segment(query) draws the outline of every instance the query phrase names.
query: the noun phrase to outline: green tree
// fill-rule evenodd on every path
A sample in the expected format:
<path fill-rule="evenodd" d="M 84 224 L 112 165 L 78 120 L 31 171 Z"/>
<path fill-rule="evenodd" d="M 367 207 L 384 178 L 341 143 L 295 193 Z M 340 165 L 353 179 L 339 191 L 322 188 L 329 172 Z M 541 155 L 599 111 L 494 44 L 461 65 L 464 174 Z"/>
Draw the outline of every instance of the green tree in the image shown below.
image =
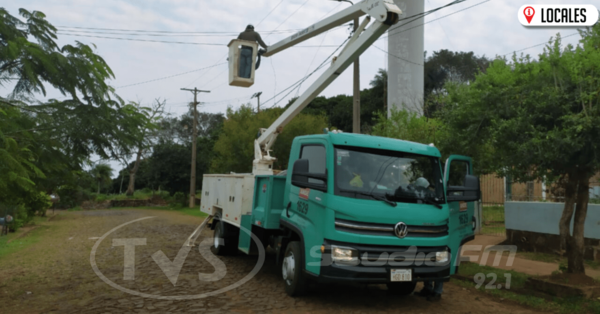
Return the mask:
<path fill-rule="evenodd" d="M 113 169 L 108 164 L 104 164 L 100 163 L 102 164 L 97 164 L 95 167 L 90 170 L 90 173 L 94 179 L 97 183 L 97 193 L 99 194 L 101 189 L 101 185 L 105 185 L 110 183 L 111 181 L 111 177 L 113 173 Z"/>
<path fill-rule="evenodd" d="M 423 116 L 419 117 L 417 113 L 404 110 L 399 110 L 393 109 L 391 115 L 388 119 L 386 114 L 380 113 L 378 117 L 378 122 L 373 128 L 372 134 L 378 136 L 387 137 L 426 144 L 432 144 L 438 146 L 445 130 L 443 125 L 438 119 L 430 119 Z"/>
<path fill-rule="evenodd" d="M 260 128 L 268 128 L 283 112 L 284 108 L 276 108 L 264 110 L 259 113 L 254 112 L 250 105 L 240 107 L 236 112 L 229 107 L 227 111 L 227 118 L 224 122 L 222 131 L 214 146 L 215 157 L 213 158 L 210 170 L 213 173 L 227 173 L 231 171 L 239 173 L 251 173 L 254 156 L 254 143 Z M 325 117 L 301 113 L 294 118 L 282 131 L 274 145 L 272 155 L 278 158 L 274 165 L 274 169 L 286 169 L 292 142 L 296 136 L 322 133 L 327 124 Z"/>
<path fill-rule="evenodd" d="M 4 8 L 0 8 L 0 85 L 12 91 L 6 97 L 0 96 L 0 175 L 0 198 L 4 201 L 21 204 L 37 192 L 76 191 L 83 166 L 93 152 L 104 159 L 113 155 L 117 146 L 129 150 L 135 143 L 135 131 L 138 127 L 123 102 L 106 82 L 114 77 L 112 71 L 101 57 L 95 53 L 91 47 L 78 42 L 60 47 L 56 42 L 56 28 L 46 21 L 44 13 L 19 9 L 22 20 L 9 14 Z M 64 97 L 43 102 L 37 101 L 34 96 L 41 95 L 46 96 L 48 87 L 58 90 Z"/>
<path fill-rule="evenodd" d="M 132 124 L 130 129 L 135 130 L 134 152 L 130 152 L 128 144 L 121 148 L 121 153 L 117 153 L 116 156 L 123 164 L 127 166 L 129 181 L 126 195 L 133 196 L 135 189 L 135 183 L 136 177 L 143 155 L 150 151 L 154 142 L 155 135 L 159 127 L 159 122 L 162 117 L 166 103 L 164 100 L 156 99 L 155 104 L 150 108 L 141 106 L 137 103 L 133 103 L 127 106 L 128 111 L 128 121 Z M 135 154 L 135 161 L 129 166 L 128 160 L 132 158 Z"/>
<path fill-rule="evenodd" d="M 445 85 L 449 82 L 457 84 L 467 84 L 474 81 L 478 73 L 485 72 L 491 61 L 484 56 L 478 57 L 472 52 L 455 52 L 444 49 L 432 53 L 434 54 L 426 58 L 424 66 L 424 97 L 425 103 L 424 114 L 429 117 L 433 117 L 443 104 L 440 100 L 440 96 L 446 95 Z"/>
<path fill-rule="evenodd" d="M 474 150 L 492 143 L 493 153 L 488 160 L 492 169 L 501 175 L 510 175 L 516 183 L 536 179 L 561 180 L 565 184 L 565 205 L 559 225 L 562 245 L 566 250 L 568 258 L 568 273 L 584 273 L 583 255 L 584 251 L 584 225 L 589 197 L 589 180 L 600 168 L 600 141 L 600 74 L 600 23 L 593 27 L 581 32 L 582 38 L 577 48 L 569 45 L 562 50 L 560 36 L 550 41 L 537 61 L 527 56 L 521 57 L 513 56 L 511 63 L 501 59 L 494 61 L 485 74 L 478 75 L 476 80 L 468 86 L 450 87 L 444 112 L 442 116 L 454 137 L 463 139 L 454 143 L 456 149 Z M 572 236 L 570 230 L 571 220 L 573 224 Z"/>

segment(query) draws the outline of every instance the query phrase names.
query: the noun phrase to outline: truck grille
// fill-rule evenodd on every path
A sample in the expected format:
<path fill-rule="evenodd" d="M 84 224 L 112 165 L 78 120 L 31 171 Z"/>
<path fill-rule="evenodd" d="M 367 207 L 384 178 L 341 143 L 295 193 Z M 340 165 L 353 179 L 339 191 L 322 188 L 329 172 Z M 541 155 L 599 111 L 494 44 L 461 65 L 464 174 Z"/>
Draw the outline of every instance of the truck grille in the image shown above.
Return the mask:
<path fill-rule="evenodd" d="M 388 236 L 395 237 L 394 230 L 395 224 L 382 224 L 361 222 L 339 219 L 335 219 L 335 228 L 340 231 L 367 235 Z M 408 225 L 408 233 L 406 237 L 442 237 L 448 235 L 448 225 L 430 226 L 422 226 Z"/>

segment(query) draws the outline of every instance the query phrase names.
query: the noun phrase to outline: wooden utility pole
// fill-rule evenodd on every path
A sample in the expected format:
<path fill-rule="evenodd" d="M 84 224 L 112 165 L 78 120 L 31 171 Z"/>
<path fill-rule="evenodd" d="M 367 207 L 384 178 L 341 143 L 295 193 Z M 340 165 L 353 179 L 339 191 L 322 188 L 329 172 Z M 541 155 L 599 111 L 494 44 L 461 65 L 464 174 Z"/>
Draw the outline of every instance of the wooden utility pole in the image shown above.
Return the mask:
<path fill-rule="evenodd" d="M 353 84 L 353 116 L 352 133 L 360 133 L 360 98 L 360 74 L 359 59 L 358 56 L 354 63 Z M 355 32 L 359 29 L 359 19 L 358 17 L 354 19 L 354 23 L 353 28 Z M 334 0 L 340 2 L 347 2 L 354 6 L 354 4 L 351 0 Z"/>
<path fill-rule="evenodd" d="M 193 104 L 194 108 L 193 127 L 192 146 L 191 172 L 190 185 L 190 189 L 189 208 L 194 208 L 195 204 L 196 178 L 196 153 L 197 131 L 197 105 L 199 104 L 197 101 L 197 94 L 201 92 L 210 93 L 210 91 L 199 90 L 196 88 L 193 89 L 181 88 L 181 90 L 189 91 L 194 94 L 194 100 Z"/>
<path fill-rule="evenodd" d="M 354 61 L 353 86 L 353 133 L 361 133 L 360 126 L 361 125 L 360 118 L 361 113 L 360 104 L 360 74 L 359 59 L 358 56 L 355 62 Z M 356 32 L 359 26 L 359 18 L 354 18 L 354 31 Z"/>
<path fill-rule="evenodd" d="M 251 98 L 251 99 L 256 98 L 257 98 L 258 103 L 257 108 L 257 112 L 260 112 L 260 97 L 262 93 L 263 92 L 258 92 L 254 94 Z"/>

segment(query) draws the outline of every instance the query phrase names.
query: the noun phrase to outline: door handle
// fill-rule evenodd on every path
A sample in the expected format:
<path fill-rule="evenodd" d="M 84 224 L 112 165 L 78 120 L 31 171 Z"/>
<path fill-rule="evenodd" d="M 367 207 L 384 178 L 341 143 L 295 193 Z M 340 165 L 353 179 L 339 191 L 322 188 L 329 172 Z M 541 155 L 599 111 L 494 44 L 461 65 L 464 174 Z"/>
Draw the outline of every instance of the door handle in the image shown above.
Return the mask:
<path fill-rule="evenodd" d="M 290 208 L 292 203 L 290 202 L 289 202 L 286 209 L 286 215 L 289 219 L 290 218 L 289 211 Z"/>

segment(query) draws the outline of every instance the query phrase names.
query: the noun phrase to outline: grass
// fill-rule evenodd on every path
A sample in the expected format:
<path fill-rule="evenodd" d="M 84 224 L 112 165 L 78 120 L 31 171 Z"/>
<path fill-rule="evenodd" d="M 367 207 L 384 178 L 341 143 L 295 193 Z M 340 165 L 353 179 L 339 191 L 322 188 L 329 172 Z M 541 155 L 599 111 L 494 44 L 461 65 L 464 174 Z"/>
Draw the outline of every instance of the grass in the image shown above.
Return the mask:
<path fill-rule="evenodd" d="M 505 219 L 504 214 L 504 206 L 484 206 L 482 210 L 482 215 L 483 217 L 481 233 L 484 234 L 506 234 L 505 224 L 504 226 Z"/>
<path fill-rule="evenodd" d="M 504 206 L 484 206 L 482 210 L 483 220 L 484 224 L 486 222 L 499 222 L 504 223 L 505 221 L 504 210 Z"/>
<path fill-rule="evenodd" d="M 6 236 L 0 237 L 0 259 L 15 253 L 39 241 L 41 237 L 41 233 L 48 228 L 45 226 L 39 226 L 41 227 L 32 231 L 26 236 L 22 238 L 16 239 L 18 237 L 22 234 L 23 230 L 18 231 L 14 233 L 10 233 Z M 12 241 L 9 243 L 7 242 Z"/>
<path fill-rule="evenodd" d="M 153 206 L 151 207 L 112 207 L 108 209 L 111 210 L 122 210 L 135 209 L 139 210 L 140 209 L 161 210 L 174 211 L 182 214 L 187 215 L 198 217 L 206 217 L 209 215 L 205 213 L 196 208 L 189 208 L 169 206 Z"/>
<path fill-rule="evenodd" d="M 531 260 L 544 262 L 551 263 L 567 263 L 567 259 L 568 258 L 552 254 L 536 252 L 518 252 L 517 257 Z M 588 260 L 584 260 L 585 266 L 595 270 L 600 269 L 600 262 Z"/>
<path fill-rule="evenodd" d="M 525 289 L 525 285 L 528 275 L 514 271 L 498 269 L 487 266 L 483 266 L 473 263 L 462 263 L 459 269 L 459 274 L 468 277 L 473 277 L 479 274 L 478 279 L 486 278 L 484 282 L 478 289 L 480 291 L 502 299 L 505 299 L 546 312 L 571 313 L 600 313 L 600 300 L 592 300 L 581 297 L 571 298 L 563 298 L 553 297 L 543 298 L 529 295 L 519 294 L 519 290 Z M 496 284 L 501 284 L 505 285 L 506 281 L 505 274 L 510 274 L 511 282 L 511 286 L 509 290 L 504 288 L 500 289 L 486 289 L 486 285 L 491 282 L 493 275 L 487 275 L 494 273 L 497 279 Z M 476 288 L 477 284 L 475 281 L 465 281 L 452 279 L 452 282 L 464 288 Z"/>

